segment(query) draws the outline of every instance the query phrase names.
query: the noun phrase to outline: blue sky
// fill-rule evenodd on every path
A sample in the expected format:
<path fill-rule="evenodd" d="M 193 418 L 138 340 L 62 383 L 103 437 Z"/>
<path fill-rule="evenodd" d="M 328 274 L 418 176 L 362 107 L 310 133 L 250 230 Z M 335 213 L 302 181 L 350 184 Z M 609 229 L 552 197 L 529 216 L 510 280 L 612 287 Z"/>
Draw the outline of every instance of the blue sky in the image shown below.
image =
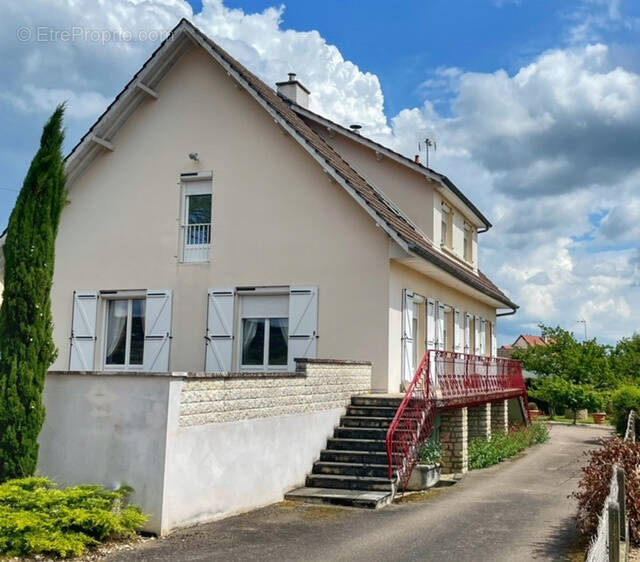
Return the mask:
<path fill-rule="evenodd" d="M 70 42 L 23 40 L 19 30 L 51 29 L 141 33 L 166 32 L 185 16 L 271 85 L 293 70 L 312 91 L 311 108 L 345 125 L 359 122 L 364 133 L 411 157 L 424 136 L 436 137 L 439 146 L 431 161 L 433 168 L 448 175 L 492 221 L 495 227 L 480 237 L 480 267 L 521 306 L 518 314 L 499 323 L 500 343 L 510 343 L 518 333 L 535 332 L 540 321 L 578 331 L 577 319 L 587 319 L 590 333 L 609 343 L 640 329 L 640 70 L 640 3 L 629 0 L 443 0 L 398 2 L 341 0 L 272 2 L 260 0 L 116 0 L 100 3 L 93 0 L 24 0 L 6 5 L 0 23 L 0 129 L 5 133 L 0 140 L 0 224 L 5 225 L 46 119 L 57 103 L 67 100 L 67 150 L 72 147 L 157 46 L 157 41 L 90 40 L 85 37 Z"/>

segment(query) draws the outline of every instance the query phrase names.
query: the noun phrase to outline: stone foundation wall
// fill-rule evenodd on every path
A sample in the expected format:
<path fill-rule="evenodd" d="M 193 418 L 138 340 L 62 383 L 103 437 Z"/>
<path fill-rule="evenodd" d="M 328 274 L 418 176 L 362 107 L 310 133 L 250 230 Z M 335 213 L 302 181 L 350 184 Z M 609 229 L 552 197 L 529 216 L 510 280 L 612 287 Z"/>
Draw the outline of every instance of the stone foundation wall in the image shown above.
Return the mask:
<path fill-rule="evenodd" d="M 315 412 L 347 406 L 352 395 L 369 392 L 371 388 L 371 363 L 367 362 L 309 359 L 296 361 L 296 373 L 229 373 L 189 374 L 184 380 L 181 393 L 179 425 L 183 427 Z"/>
<path fill-rule="evenodd" d="M 491 426 L 492 432 L 507 432 L 508 428 L 508 400 L 500 400 L 502 401 L 495 402 L 491 404 Z"/>
<path fill-rule="evenodd" d="M 487 439 L 491 437 L 491 404 L 487 403 L 479 406 L 468 408 L 468 440 L 470 441 L 477 438 Z"/>
<path fill-rule="evenodd" d="M 441 439 L 441 456 L 442 472 L 445 474 L 458 473 L 465 473 L 468 469 L 468 409 L 465 407 L 441 413 L 441 428 L 440 429 Z"/>

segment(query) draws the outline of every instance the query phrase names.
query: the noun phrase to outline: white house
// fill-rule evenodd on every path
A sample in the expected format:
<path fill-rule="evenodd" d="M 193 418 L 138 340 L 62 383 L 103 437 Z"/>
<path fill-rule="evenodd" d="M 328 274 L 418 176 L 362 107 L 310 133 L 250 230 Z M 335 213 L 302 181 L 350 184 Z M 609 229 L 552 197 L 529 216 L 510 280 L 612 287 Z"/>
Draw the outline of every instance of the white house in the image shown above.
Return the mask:
<path fill-rule="evenodd" d="M 107 482 L 125 480 L 137 489 L 137 500 L 155 515 L 149 527 L 162 533 L 181 524 L 224 515 L 274 500 L 301 480 L 354 392 L 399 392 L 410 380 L 426 348 L 496 356 L 496 318 L 518 307 L 478 269 L 478 236 L 492 225 L 448 178 L 307 109 L 310 92 L 292 75 L 272 89 L 184 19 L 137 73 L 67 157 L 68 199 L 58 232 L 52 301 L 58 357 L 47 384 L 48 421 L 42 439 L 41 470 L 63 481 L 98 479 Z M 183 466 L 168 467 L 169 459 L 198 457 L 200 466 L 253 454 L 259 467 L 265 437 L 283 431 L 281 459 L 297 458 L 293 472 L 274 476 L 274 486 L 257 499 L 241 498 L 251 480 L 244 481 L 225 504 L 167 507 L 180 493 L 193 499 L 208 489 L 215 475 Z M 234 431 L 248 448 L 236 452 L 228 438 Z M 62 439 L 68 450 L 64 460 L 55 452 Z M 232 474 L 234 466 L 226 466 L 214 474 Z M 308 391 L 291 391 L 297 385 Z"/>

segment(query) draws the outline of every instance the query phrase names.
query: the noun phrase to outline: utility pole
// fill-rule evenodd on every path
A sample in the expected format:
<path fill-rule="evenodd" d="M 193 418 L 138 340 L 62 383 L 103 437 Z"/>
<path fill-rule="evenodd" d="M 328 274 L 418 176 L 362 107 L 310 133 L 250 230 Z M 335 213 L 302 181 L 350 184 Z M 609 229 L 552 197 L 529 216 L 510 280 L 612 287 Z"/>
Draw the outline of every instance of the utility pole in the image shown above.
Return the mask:
<path fill-rule="evenodd" d="M 584 328 L 584 339 L 586 342 L 587 338 L 587 321 L 584 319 L 580 320 L 578 320 L 577 323 L 582 324 L 583 324 Z"/>

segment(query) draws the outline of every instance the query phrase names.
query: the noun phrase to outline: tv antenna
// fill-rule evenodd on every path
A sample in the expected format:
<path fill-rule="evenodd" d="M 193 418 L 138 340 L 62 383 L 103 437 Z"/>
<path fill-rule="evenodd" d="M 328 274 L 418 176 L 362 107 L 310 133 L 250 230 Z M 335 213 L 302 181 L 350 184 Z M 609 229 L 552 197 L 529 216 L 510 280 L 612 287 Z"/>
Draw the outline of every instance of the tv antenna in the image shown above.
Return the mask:
<path fill-rule="evenodd" d="M 430 148 L 433 148 L 433 152 L 437 151 L 437 143 L 435 139 L 427 137 L 422 143 L 420 141 L 418 144 L 418 149 L 420 153 L 422 150 L 422 145 L 424 144 L 426 155 L 426 160 L 425 164 L 428 169 L 429 165 L 429 156 Z"/>

